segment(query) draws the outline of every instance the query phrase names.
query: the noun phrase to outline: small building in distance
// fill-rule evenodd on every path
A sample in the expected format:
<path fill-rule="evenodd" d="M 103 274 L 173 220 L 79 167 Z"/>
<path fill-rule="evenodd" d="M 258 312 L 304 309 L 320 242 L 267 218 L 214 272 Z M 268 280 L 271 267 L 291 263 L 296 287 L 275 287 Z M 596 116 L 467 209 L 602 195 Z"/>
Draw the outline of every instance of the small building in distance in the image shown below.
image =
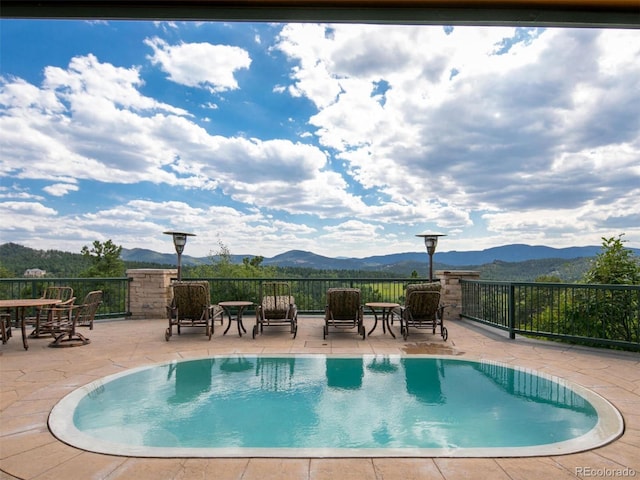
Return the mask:
<path fill-rule="evenodd" d="M 23 275 L 25 277 L 34 278 L 38 278 L 45 277 L 47 271 L 36 268 L 31 268 L 33 269 L 26 269 Z"/>

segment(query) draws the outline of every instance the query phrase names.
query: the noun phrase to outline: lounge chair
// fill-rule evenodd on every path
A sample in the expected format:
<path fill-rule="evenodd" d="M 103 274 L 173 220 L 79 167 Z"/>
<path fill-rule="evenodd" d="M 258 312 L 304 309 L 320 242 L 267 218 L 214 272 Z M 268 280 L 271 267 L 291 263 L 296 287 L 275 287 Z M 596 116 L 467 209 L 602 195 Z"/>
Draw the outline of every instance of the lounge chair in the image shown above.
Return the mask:
<path fill-rule="evenodd" d="M 262 333 L 264 327 L 277 326 L 288 326 L 295 339 L 297 332 L 297 308 L 295 304 L 295 300 L 291 293 L 290 285 L 285 282 L 265 282 L 261 287 L 261 302 L 256 309 L 256 323 L 253 329 L 253 338 L 255 338 L 258 332 Z"/>
<path fill-rule="evenodd" d="M 90 340 L 77 332 L 76 329 L 80 324 L 91 325 L 99 306 L 102 302 L 103 292 L 99 290 L 88 293 L 84 299 L 82 304 L 73 304 L 57 305 L 51 308 L 51 313 L 45 321 L 41 320 L 41 328 L 45 329 L 50 332 L 55 336 L 55 340 L 48 345 L 51 347 L 69 347 L 90 344 Z"/>
<path fill-rule="evenodd" d="M 51 317 L 53 311 L 51 306 L 37 307 L 35 317 L 29 317 L 25 319 L 25 324 L 34 326 L 34 330 L 31 332 L 30 337 L 37 338 L 44 336 L 49 336 L 55 333 L 46 326 L 53 324 Z M 63 312 L 65 312 L 64 307 L 74 304 L 75 300 L 73 288 L 66 286 L 49 286 L 43 291 L 42 299 L 57 299 L 62 301 L 55 306 L 58 307 L 57 314 L 59 315 Z"/>
<path fill-rule="evenodd" d="M 434 335 L 436 332 L 436 328 L 439 327 L 442 338 L 446 341 L 448 337 L 448 333 L 446 328 L 443 324 L 443 315 L 445 306 L 440 303 L 441 295 L 440 291 L 441 287 L 439 282 L 416 284 L 409 284 L 406 289 L 405 301 L 405 305 L 397 308 L 392 311 L 392 316 L 399 316 L 401 327 L 401 332 L 405 341 L 409 334 L 409 328 L 424 329 L 429 329 Z"/>
<path fill-rule="evenodd" d="M 364 339 L 366 335 L 365 329 L 363 323 L 363 307 L 361 301 L 361 293 L 360 289 L 354 288 L 331 288 L 327 290 L 327 301 L 325 309 L 325 324 L 323 330 L 323 338 L 326 338 L 331 327 L 341 330 L 356 328 L 357 332 Z"/>
<path fill-rule="evenodd" d="M 178 334 L 181 334 L 181 327 L 204 327 L 205 333 L 210 340 L 214 330 L 214 319 L 219 316 L 222 321 L 223 309 L 217 305 L 212 305 L 210 301 L 210 290 L 208 281 L 179 281 L 173 283 L 171 287 L 173 292 L 171 304 L 167 308 L 167 314 L 169 322 L 169 326 L 166 330 L 165 335 L 165 340 L 168 341 L 172 335 L 172 327 L 177 327 Z"/>

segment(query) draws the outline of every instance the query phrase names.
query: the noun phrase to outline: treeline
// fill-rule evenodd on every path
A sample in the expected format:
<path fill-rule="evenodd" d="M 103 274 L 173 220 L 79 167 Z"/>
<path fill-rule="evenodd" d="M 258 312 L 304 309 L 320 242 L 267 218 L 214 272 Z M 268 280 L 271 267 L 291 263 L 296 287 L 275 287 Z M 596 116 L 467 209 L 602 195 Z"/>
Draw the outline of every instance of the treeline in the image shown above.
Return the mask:
<path fill-rule="evenodd" d="M 148 262 L 128 261 L 114 262 L 112 257 L 119 253 L 119 247 L 108 241 L 104 243 L 94 242 L 92 248 L 87 247 L 84 253 L 73 253 L 54 250 L 37 250 L 12 243 L 0 244 L 0 278 L 21 278 L 27 269 L 37 268 L 46 271 L 46 276 L 53 278 L 72 278 L 91 276 L 91 272 L 95 272 L 97 276 L 124 276 L 127 269 L 154 268 L 171 268 L 171 265 Z M 210 264 L 194 266 L 183 266 L 183 277 L 247 277 L 256 276 L 260 277 L 305 278 L 405 278 L 405 274 L 383 271 L 335 270 L 323 270 L 301 267 L 286 267 L 264 266 L 262 257 L 246 258 L 241 264 L 231 263 L 231 256 L 225 246 L 221 246 L 220 252 L 210 258 Z M 110 264 L 102 267 L 103 262 Z M 100 265 L 96 272 L 95 265 Z M 106 275 L 99 275 L 102 271 Z"/>
<path fill-rule="evenodd" d="M 88 250 L 86 254 L 66 252 L 57 250 L 37 250 L 12 243 L 0 244 L 0 278 L 21 278 L 26 270 L 35 268 L 46 271 L 46 277 L 57 278 L 75 278 L 85 276 L 85 272 L 89 272 L 95 260 Z M 114 276 L 123 276 L 126 269 L 137 268 L 166 268 L 168 266 L 138 261 L 134 262 L 123 262 L 121 267 Z"/>
<path fill-rule="evenodd" d="M 511 262 L 497 261 L 477 267 L 471 267 L 469 269 L 480 270 L 482 280 L 522 282 L 528 282 L 537 280 L 541 278 L 552 279 L 566 283 L 572 283 L 580 281 L 585 275 L 592 265 L 594 258 L 586 257 L 566 260 L 554 258 L 548 259 L 529 260 L 520 262 Z M 459 268 L 464 271 L 467 268 Z"/>
<path fill-rule="evenodd" d="M 183 265 L 183 277 L 194 277 L 249 276 L 294 278 L 405 278 L 418 275 L 414 270 L 401 267 L 396 272 L 387 268 L 379 270 L 354 270 L 318 269 L 306 267 L 280 267 L 263 265 L 261 257 L 245 258 L 241 264 L 231 262 L 232 257 L 224 246 L 220 247 L 222 255 L 211 255 L 209 264 L 193 266 Z M 38 268 L 47 272 L 45 276 L 56 278 L 70 278 L 84 276 L 96 260 L 91 254 L 72 253 L 55 250 L 37 250 L 12 243 L 0 245 L 0 278 L 21 278 L 27 269 Z M 551 277 L 563 282 L 572 283 L 580 280 L 588 270 L 592 260 L 587 257 L 569 260 L 557 259 L 545 259 L 511 263 L 500 261 L 478 266 L 451 267 L 437 264 L 435 269 L 466 270 L 479 270 L 482 279 L 489 280 L 516 281 L 533 281 L 540 277 Z M 112 276 L 124 276 L 126 269 L 153 268 L 170 268 L 174 266 L 152 262 L 123 261 Z"/>
<path fill-rule="evenodd" d="M 63 278 L 68 277 L 76 277 L 90 266 L 90 261 L 80 254 L 77 254 L 55 250 L 36 250 L 12 243 L 0 245 L 0 274 L 3 278 L 22 277 L 26 270 L 36 268 L 46 271 L 48 276 Z"/>
<path fill-rule="evenodd" d="M 120 258 L 121 248 L 109 240 L 103 243 L 96 241 L 78 254 L 54 250 L 36 250 L 12 243 L 0 245 L 0 278 L 21 278 L 27 269 L 36 268 L 47 271 L 46 277 L 65 278 L 96 276 L 124 276 L 127 269 L 146 268 L 171 268 L 173 265 L 135 261 L 124 261 Z M 183 265 L 182 274 L 184 278 L 212 277 L 225 278 L 233 277 L 248 278 L 254 277 L 267 278 L 400 278 L 424 276 L 424 272 L 418 273 L 404 267 L 395 272 L 386 268 L 379 270 L 341 270 L 329 269 L 323 270 L 306 267 L 279 267 L 263 264 L 264 258 L 260 256 L 243 258 L 241 263 L 237 262 L 224 244 L 219 244 L 219 251 L 210 256 L 208 264 L 192 266 Z M 516 262 L 495 261 L 490 264 L 455 267 L 437 264 L 435 270 L 478 270 L 482 280 L 525 282 L 537 281 L 571 283 L 584 282 L 597 257 L 570 259 L 545 259 Z M 613 247 L 623 250 L 621 236 L 617 239 L 607 239 L 603 245 L 604 251 Z"/>

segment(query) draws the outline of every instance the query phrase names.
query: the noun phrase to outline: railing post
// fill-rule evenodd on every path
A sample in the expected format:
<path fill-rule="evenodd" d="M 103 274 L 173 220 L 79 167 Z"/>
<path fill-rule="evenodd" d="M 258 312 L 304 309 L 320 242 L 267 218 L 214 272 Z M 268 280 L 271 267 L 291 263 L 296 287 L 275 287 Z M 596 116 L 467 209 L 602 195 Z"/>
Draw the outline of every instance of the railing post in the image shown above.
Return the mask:
<path fill-rule="evenodd" d="M 166 307 L 169 302 L 171 278 L 176 276 L 177 269 L 132 269 L 127 271 L 127 275 L 130 279 L 130 310 L 132 319 L 166 319 Z"/>
<path fill-rule="evenodd" d="M 510 339 L 515 339 L 515 285 L 511 282 L 508 287 L 509 287 L 508 300 L 508 330 Z"/>
<path fill-rule="evenodd" d="M 478 280 L 480 277 L 480 271 L 470 271 L 456 270 L 452 271 L 436 270 L 436 276 L 440 282 L 442 287 L 441 291 L 442 297 L 442 301 L 447 307 L 444 312 L 444 320 L 459 320 L 462 312 L 463 299 L 462 296 L 462 287 L 460 283 L 461 279 L 470 280 Z"/>

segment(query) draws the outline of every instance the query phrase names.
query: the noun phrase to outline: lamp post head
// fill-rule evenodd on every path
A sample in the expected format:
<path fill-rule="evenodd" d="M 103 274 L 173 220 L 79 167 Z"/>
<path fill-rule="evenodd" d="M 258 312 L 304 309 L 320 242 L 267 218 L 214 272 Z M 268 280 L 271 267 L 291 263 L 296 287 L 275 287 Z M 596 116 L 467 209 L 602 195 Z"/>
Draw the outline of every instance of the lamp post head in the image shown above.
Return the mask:
<path fill-rule="evenodd" d="M 165 231 L 164 234 L 172 235 L 174 244 L 177 254 L 181 255 L 183 252 L 187 241 L 187 237 L 191 236 L 195 236 L 195 234 L 182 232 L 170 231 Z"/>
<path fill-rule="evenodd" d="M 426 232 L 419 234 L 415 236 L 424 238 L 426 248 L 429 255 L 434 255 L 438 241 L 438 238 L 442 236 L 446 236 L 446 234 Z"/>

